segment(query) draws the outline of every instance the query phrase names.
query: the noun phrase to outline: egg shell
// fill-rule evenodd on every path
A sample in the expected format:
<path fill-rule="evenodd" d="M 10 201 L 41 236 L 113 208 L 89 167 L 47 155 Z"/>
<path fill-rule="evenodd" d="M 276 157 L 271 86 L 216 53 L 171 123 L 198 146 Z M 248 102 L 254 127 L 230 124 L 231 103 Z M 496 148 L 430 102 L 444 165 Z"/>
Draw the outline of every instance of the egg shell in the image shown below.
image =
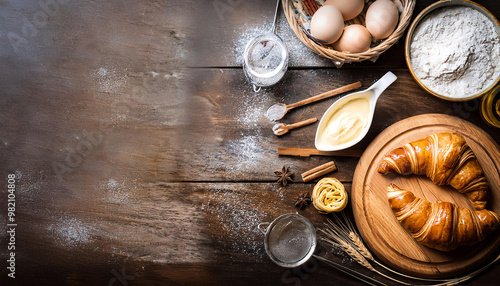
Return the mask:
<path fill-rule="evenodd" d="M 362 11 L 364 7 L 364 0 L 329 0 L 325 1 L 324 5 L 331 5 L 335 7 L 340 11 L 343 16 L 344 21 L 347 21 L 352 19 L 359 15 Z"/>
<path fill-rule="evenodd" d="M 344 26 L 343 16 L 339 10 L 335 7 L 330 5 L 326 5 L 321 7 L 316 11 L 311 20 L 310 25 L 310 31 L 312 36 L 320 40 L 326 41 L 328 45 L 331 44 L 338 40 L 342 34 Z"/>
<path fill-rule="evenodd" d="M 366 51 L 370 48 L 371 40 L 371 36 L 368 30 L 364 26 L 357 24 L 353 24 L 345 27 L 341 38 L 337 42 L 333 44 L 333 48 L 338 51 L 343 52 L 358 53 Z"/>
<path fill-rule="evenodd" d="M 383 39 L 389 37 L 397 26 L 399 15 L 397 6 L 390 0 L 378 0 L 369 6 L 366 15 L 366 26 L 368 30 L 375 40 Z"/>

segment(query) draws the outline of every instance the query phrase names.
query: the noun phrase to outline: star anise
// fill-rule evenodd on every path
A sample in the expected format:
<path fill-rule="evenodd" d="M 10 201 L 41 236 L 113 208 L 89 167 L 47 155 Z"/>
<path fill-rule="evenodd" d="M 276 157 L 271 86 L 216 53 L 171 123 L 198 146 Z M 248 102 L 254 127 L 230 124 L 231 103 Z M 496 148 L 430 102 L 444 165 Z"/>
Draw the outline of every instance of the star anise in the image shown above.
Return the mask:
<path fill-rule="evenodd" d="M 280 183 L 284 186 L 286 186 L 288 182 L 288 180 L 290 181 L 294 181 L 290 178 L 294 175 L 293 174 L 292 172 L 289 172 L 288 167 L 284 165 L 282 169 L 282 171 L 276 171 L 274 172 L 276 176 L 280 177 L 279 178 L 277 182 L 278 184 Z"/>
<path fill-rule="evenodd" d="M 296 201 L 295 206 L 299 208 L 299 209 L 303 209 L 303 208 L 311 203 L 311 197 L 309 193 L 307 192 L 304 193 L 296 197 Z"/>

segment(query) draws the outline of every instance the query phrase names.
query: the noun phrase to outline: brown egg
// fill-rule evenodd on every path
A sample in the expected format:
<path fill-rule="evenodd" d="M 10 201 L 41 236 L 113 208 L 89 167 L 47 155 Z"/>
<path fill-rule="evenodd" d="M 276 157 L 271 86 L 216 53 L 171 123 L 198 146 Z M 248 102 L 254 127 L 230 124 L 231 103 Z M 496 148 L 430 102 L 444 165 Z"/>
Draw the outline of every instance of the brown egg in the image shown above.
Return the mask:
<path fill-rule="evenodd" d="M 370 48 L 371 40 L 371 36 L 367 29 L 363 26 L 358 24 L 353 24 L 345 27 L 342 36 L 338 41 L 333 44 L 333 48 L 338 51 L 343 52 L 358 53 L 366 51 Z"/>
<path fill-rule="evenodd" d="M 320 7 L 313 16 L 310 23 L 310 29 L 312 36 L 320 40 L 325 41 L 329 44 L 331 44 L 338 40 L 342 34 L 344 23 L 342 15 L 338 9 L 330 5 Z"/>
<path fill-rule="evenodd" d="M 364 7 L 364 0 L 328 0 L 326 1 L 325 1 L 324 5 L 330 5 L 334 6 L 342 13 L 344 21 L 347 21 L 352 19 L 359 15 L 362 11 Z"/>
<path fill-rule="evenodd" d="M 397 25 L 399 17 L 398 7 L 390 0 L 378 0 L 369 6 L 366 15 L 366 26 L 368 30 L 374 38 L 376 40 L 387 38 L 393 32 Z"/>

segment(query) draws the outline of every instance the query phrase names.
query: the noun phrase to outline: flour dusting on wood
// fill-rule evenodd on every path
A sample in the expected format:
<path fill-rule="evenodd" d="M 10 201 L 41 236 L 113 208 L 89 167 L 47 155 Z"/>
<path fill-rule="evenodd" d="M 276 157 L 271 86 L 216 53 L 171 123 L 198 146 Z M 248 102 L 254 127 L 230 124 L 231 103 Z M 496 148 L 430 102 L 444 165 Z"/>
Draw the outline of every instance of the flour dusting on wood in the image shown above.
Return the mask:
<path fill-rule="evenodd" d="M 281 12 L 278 17 L 277 30 L 276 34 L 281 37 L 287 46 L 289 53 L 289 66 L 311 66 L 328 64 L 332 65 L 331 61 L 325 58 L 323 58 L 313 52 L 301 42 L 290 27 L 283 13 Z M 242 26 L 233 32 L 238 35 L 233 45 L 234 56 L 236 63 L 241 65 L 243 62 L 243 55 L 246 45 L 254 38 L 263 34 L 270 32 L 272 25 L 271 21 L 260 26 L 255 26 L 251 27 L 247 26 Z"/>
<path fill-rule="evenodd" d="M 130 204 L 130 198 L 129 200 L 130 193 L 137 188 L 134 186 L 130 186 L 124 181 L 119 182 L 112 178 L 107 181 L 101 184 L 101 188 L 106 194 L 107 201 L 115 203 L 124 204 Z"/>
<path fill-rule="evenodd" d="M 218 236 L 227 237 L 227 241 L 221 242 L 226 249 L 224 250 L 251 255 L 263 256 L 263 244 L 259 238 L 260 234 L 257 227 L 259 223 L 263 221 L 266 217 L 265 213 L 256 209 L 254 200 L 246 193 L 242 191 L 241 193 L 232 190 L 214 189 L 208 196 L 208 202 L 201 207 L 206 211 L 218 225 L 215 229 L 220 229 L 224 233 L 219 233 Z"/>
<path fill-rule="evenodd" d="M 93 233 L 95 233 L 95 228 L 91 225 L 86 223 L 81 220 L 74 218 L 63 217 L 59 219 L 54 219 L 54 223 L 48 226 L 47 229 L 52 235 L 57 242 L 62 245 L 68 247 L 77 247 L 83 244 L 86 244 L 94 241 Z"/>
<path fill-rule="evenodd" d="M 101 92 L 111 94 L 115 94 L 121 92 L 127 83 L 127 75 L 120 75 L 116 68 L 111 68 L 101 67 L 91 74 L 96 83 L 95 87 Z"/>

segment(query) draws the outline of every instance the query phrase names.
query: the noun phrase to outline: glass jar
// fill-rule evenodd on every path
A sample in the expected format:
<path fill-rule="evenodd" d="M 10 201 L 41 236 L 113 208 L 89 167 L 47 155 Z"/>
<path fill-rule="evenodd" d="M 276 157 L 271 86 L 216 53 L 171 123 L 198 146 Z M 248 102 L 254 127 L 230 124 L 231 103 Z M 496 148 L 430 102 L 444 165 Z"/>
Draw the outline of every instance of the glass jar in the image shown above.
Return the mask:
<path fill-rule="evenodd" d="M 500 128 L 500 85 L 495 87 L 492 91 L 484 96 L 481 105 L 481 115 L 484 121 L 491 125 L 495 127 Z"/>
<path fill-rule="evenodd" d="M 268 87 L 278 83 L 284 75 L 288 67 L 288 51 L 286 45 L 280 37 L 273 33 L 267 33 L 251 40 L 245 47 L 243 68 L 248 80 L 254 87 L 256 91 L 262 87 Z"/>

